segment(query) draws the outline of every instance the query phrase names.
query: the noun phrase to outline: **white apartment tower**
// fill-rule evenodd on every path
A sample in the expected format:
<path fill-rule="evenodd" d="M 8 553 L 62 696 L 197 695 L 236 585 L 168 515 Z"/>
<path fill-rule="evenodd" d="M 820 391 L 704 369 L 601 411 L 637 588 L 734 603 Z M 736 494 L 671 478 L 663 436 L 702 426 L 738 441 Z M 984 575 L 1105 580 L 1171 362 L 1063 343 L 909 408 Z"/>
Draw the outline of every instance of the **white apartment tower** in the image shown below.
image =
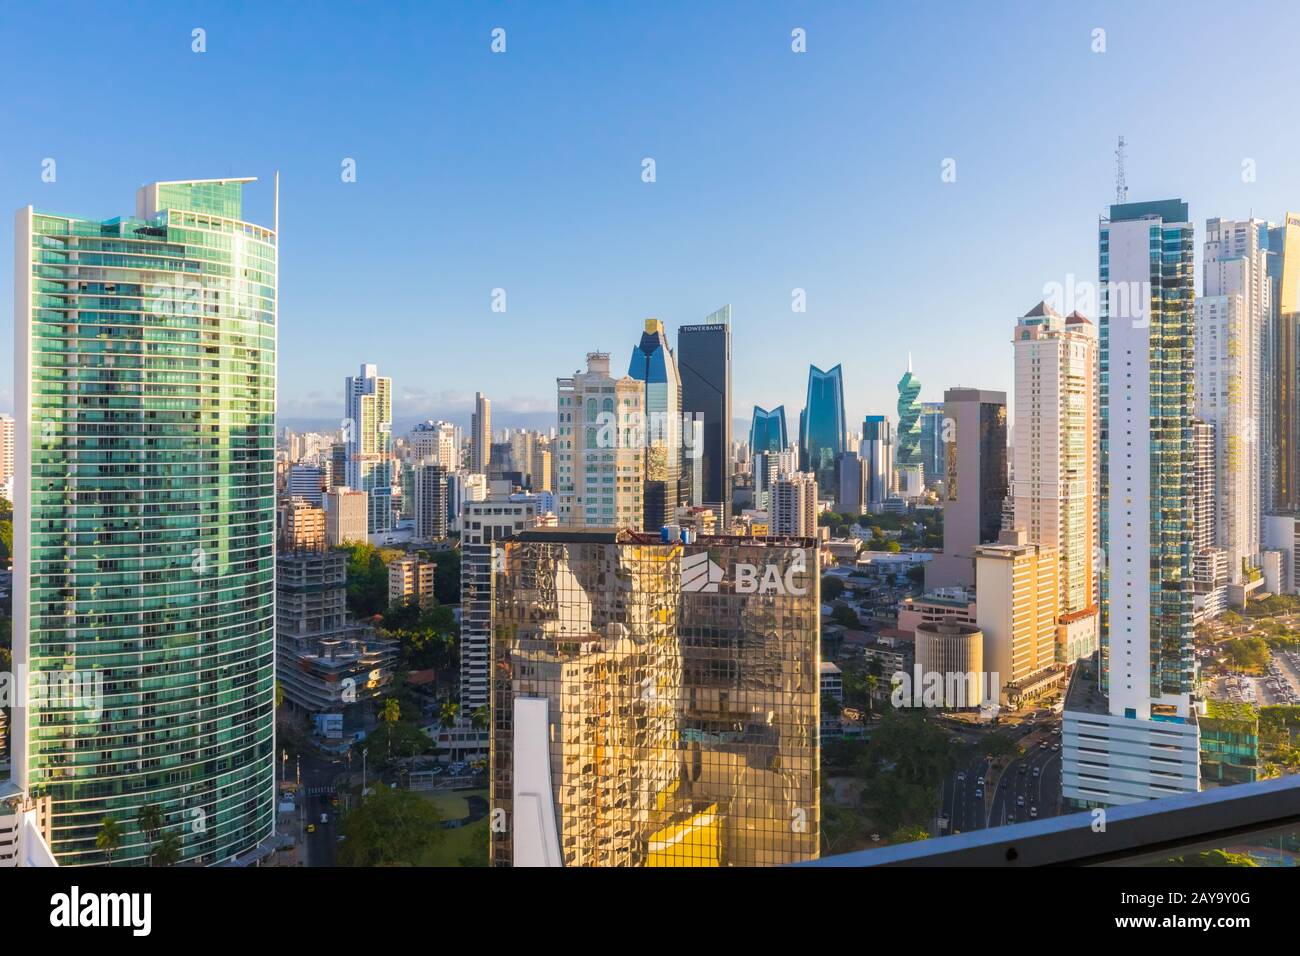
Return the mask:
<path fill-rule="evenodd" d="M 642 528 L 645 467 L 644 406 L 645 384 L 629 376 L 616 379 L 610 376 L 610 354 L 593 351 L 587 355 L 587 371 L 557 380 L 557 436 L 554 442 L 557 519 L 562 528 Z"/>
<path fill-rule="evenodd" d="M 1015 390 L 1011 494 L 1014 527 L 1024 530 L 1030 543 L 1054 549 L 1059 558 L 1059 613 L 1070 636 L 1061 640 L 1067 660 L 1090 655 L 1097 649 L 1099 519 L 1098 515 L 1099 447 L 1099 340 L 1096 326 L 1077 311 L 1063 318 L 1042 301 L 1017 322 L 1014 333 Z"/>
<path fill-rule="evenodd" d="M 769 530 L 770 535 L 785 535 L 801 537 L 814 537 L 817 533 L 816 519 L 818 495 L 818 488 L 815 474 L 808 472 L 795 472 L 779 476 L 770 491 Z"/>
<path fill-rule="evenodd" d="M 1214 427 L 1213 463 L 1215 492 L 1212 515 L 1214 544 L 1227 552 L 1229 582 L 1240 585 L 1246 576 L 1245 568 L 1259 566 L 1261 543 L 1262 448 L 1264 379 L 1264 341 L 1272 310 L 1271 287 L 1267 272 L 1267 245 L 1261 242 L 1261 231 L 1268 227 L 1262 220 L 1235 221 L 1210 218 L 1207 222 L 1203 264 L 1203 295 L 1195 304 L 1195 416 Z"/>

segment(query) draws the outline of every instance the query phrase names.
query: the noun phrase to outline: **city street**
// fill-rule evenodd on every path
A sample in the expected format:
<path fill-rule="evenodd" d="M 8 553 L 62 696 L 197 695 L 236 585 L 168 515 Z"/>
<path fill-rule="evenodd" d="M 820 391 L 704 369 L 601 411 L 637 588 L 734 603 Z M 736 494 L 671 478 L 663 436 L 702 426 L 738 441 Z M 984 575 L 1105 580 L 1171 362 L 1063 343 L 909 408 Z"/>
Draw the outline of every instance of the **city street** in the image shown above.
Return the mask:
<path fill-rule="evenodd" d="M 944 783 L 940 813 L 949 823 L 937 833 L 945 835 L 1034 819 L 1030 809 L 1035 807 L 1038 818 L 1055 815 L 1059 812 L 1061 777 L 1059 736 L 1052 736 L 1050 727 L 1036 728 L 1029 725 L 1003 727 L 1000 732 L 1026 749 L 1024 757 L 1012 760 L 999 775 L 986 755 L 980 754 L 952 774 Z"/>

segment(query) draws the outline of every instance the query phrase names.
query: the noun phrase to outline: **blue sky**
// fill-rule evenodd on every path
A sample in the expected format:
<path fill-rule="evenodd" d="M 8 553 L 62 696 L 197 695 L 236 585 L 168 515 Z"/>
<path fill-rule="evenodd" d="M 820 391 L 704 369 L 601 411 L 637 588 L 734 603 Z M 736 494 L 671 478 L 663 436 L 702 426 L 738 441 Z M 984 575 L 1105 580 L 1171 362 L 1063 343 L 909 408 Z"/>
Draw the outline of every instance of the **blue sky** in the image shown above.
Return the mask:
<path fill-rule="evenodd" d="M 784 402 L 794 428 L 809 366 L 843 363 L 849 419 L 894 410 L 896 384 L 911 351 L 925 401 L 958 384 L 1010 390 L 1013 320 L 1041 298 L 1044 283 L 1096 279 L 1095 222 L 1114 195 L 1114 138 L 1126 134 L 1131 199 L 1185 198 L 1199 229 L 1207 216 L 1278 218 L 1300 205 L 1300 133 L 1286 50 L 1300 30 L 1300 10 L 1288 3 L 1071 4 L 1011 3 L 423 3 L 403 4 L 5 4 L 0 11 L 0 203 L 103 218 L 133 212 L 134 189 L 147 180 L 252 175 L 247 216 L 270 222 L 270 176 L 281 171 L 280 414 L 286 420 L 339 417 L 343 377 L 367 360 L 394 377 L 398 423 L 435 415 L 465 420 L 476 388 L 494 399 L 495 424 L 552 424 L 555 378 L 579 368 L 588 349 L 610 350 L 622 368 L 646 316 L 660 317 L 673 330 L 731 302 L 734 316 L 735 412 Z M 12 343 L 12 272 L 0 270 L 0 336 Z M 12 363 L 0 366 L 0 408 L 12 407 Z M 12 227 L 0 229 L 0 262 L 12 263 Z M 490 52 L 494 27 L 506 29 L 507 53 Z M 791 312 L 791 289 L 806 289 L 807 312 Z M 193 28 L 207 30 L 207 53 L 191 52 Z M 807 30 L 807 53 L 791 52 L 793 28 Z M 356 159 L 357 182 L 340 181 L 342 159 Z M 492 289 L 506 289 L 507 312 L 491 312 Z M 41 182 L 41 161 L 57 160 L 57 182 Z M 657 182 L 641 181 L 643 157 L 655 159 Z M 956 160 L 956 182 L 940 180 L 944 159 Z M 1105 28 L 1106 52 L 1093 52 L 1092 30 Z M 1254 160 L 1255 182 L 1242 182 L 1245 159 Z"/>

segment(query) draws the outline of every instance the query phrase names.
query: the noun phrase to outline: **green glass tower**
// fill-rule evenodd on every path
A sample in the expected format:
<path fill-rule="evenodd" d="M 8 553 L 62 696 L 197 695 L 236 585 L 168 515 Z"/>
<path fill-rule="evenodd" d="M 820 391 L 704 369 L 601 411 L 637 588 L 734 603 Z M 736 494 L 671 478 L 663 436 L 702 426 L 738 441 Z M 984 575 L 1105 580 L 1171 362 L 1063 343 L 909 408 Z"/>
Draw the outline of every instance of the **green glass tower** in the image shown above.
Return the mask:
<path fill-rule="evenodd" d="M 96 221 L 21 209 L 17 214 L 15 287 L 17 448 L 14 603 L 15 670 L 29 675 L 29 695 L 15 711 L 14 775 L 19 784 L 52 800 L 51 847 L 61 865 L 144 864 L 163 838 L 176 842 L 183 862 L 217 863 L 255 848 L 274 830 L 274 544 L 277 231 L 243 220 L 242 191 L 248 179 L 152 183 L 139 189 L 135 216 Z M 95 845 L 105 817 L 115 821 L 121 837 L 111 853 Z M 159 809 L 155 822 L 139 812 L 146 805 Z"/>
<path fill-rule="evenodd" d="M 917 401 L 922 385 L 913 373 L 909 354 L 909 368 L 897 385 L 899 397 L 897 407 L 899 421 L 897 436 L 898 446 L 894 464 L 899 468 L 920 464 L 921 427 L 920 423 L 921 409 Z"/>

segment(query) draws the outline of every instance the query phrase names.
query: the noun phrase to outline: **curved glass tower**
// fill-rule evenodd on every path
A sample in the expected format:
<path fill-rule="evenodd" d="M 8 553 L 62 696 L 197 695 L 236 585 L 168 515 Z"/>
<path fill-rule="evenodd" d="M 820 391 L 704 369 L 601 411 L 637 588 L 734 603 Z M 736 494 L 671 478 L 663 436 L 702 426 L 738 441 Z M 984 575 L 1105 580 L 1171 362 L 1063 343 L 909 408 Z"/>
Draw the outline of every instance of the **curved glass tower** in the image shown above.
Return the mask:
<path fill-rule="evenodd" d="M 804 468 L 816 475 L 819 491 L 825 496 L 834 497 L 836 490 L 835 461 L 845 450 L 846 423 L 841 366 L 837 365 L 826 371 L 810 365 L 806 403 L 801 418 L 801 451 L 804 461 Z"/>
<path fill-rule="evenodd" d="M 632 378 L 645 383 L 644 409 L 646 454 L 644 508 L 644 528 L 654 531 L 675 520 L 677 508 L 680 504 L 681 402 L 681 385 L 677 366 L 661 322 L 650 318 L 645 323 L 641 339 L 632 352 L 628 374 Z"/>
<path fill-rule="evenodd" d="M 767 453 L 778 453 L 784 450 L 788 445 L 784 406 L 778 406 L 769 411 L 754 405 L 751 424 L 750 439 L 750 450 L 752 455 Z"/>
<path fill-rule="evenodd" d="M 277 232 L 242 219 L 243 179 L 154 183 L 139 189 L 136 216 L 98 221 L 20 210 L 17 216 L 16 351 L 20 462 L 15 505 L 15 667 L 30 672 L 30 695 L 15 712 L 14 772 L 19 784 L 52 800 L 52 849 L 61 865 L 144 863 L 164 833 L 178 838 L 183 862 L 215 863 L 252 848 L 274 831 L 274 464 Z M 105 817 L 118 823 L 122 841 L 110 858 L 94 844 Z M 145 804 L 161 810 L 161 829 L 143 833 L 136 816 Z"/>
<path fill-rule="evenodd" d="M 921 460 L 920 450 L 921 436 L 920 418 L 921 408 L 917 401 L 921 388 L 921 382 L 913 375 L 910 357 L 907 371 L 899 381 L 897 386 L 899 395 L 897 409 L 899 419 L 898 430 L 898 447 L 895 464 L 899 468 L 920 464 Z"/>

